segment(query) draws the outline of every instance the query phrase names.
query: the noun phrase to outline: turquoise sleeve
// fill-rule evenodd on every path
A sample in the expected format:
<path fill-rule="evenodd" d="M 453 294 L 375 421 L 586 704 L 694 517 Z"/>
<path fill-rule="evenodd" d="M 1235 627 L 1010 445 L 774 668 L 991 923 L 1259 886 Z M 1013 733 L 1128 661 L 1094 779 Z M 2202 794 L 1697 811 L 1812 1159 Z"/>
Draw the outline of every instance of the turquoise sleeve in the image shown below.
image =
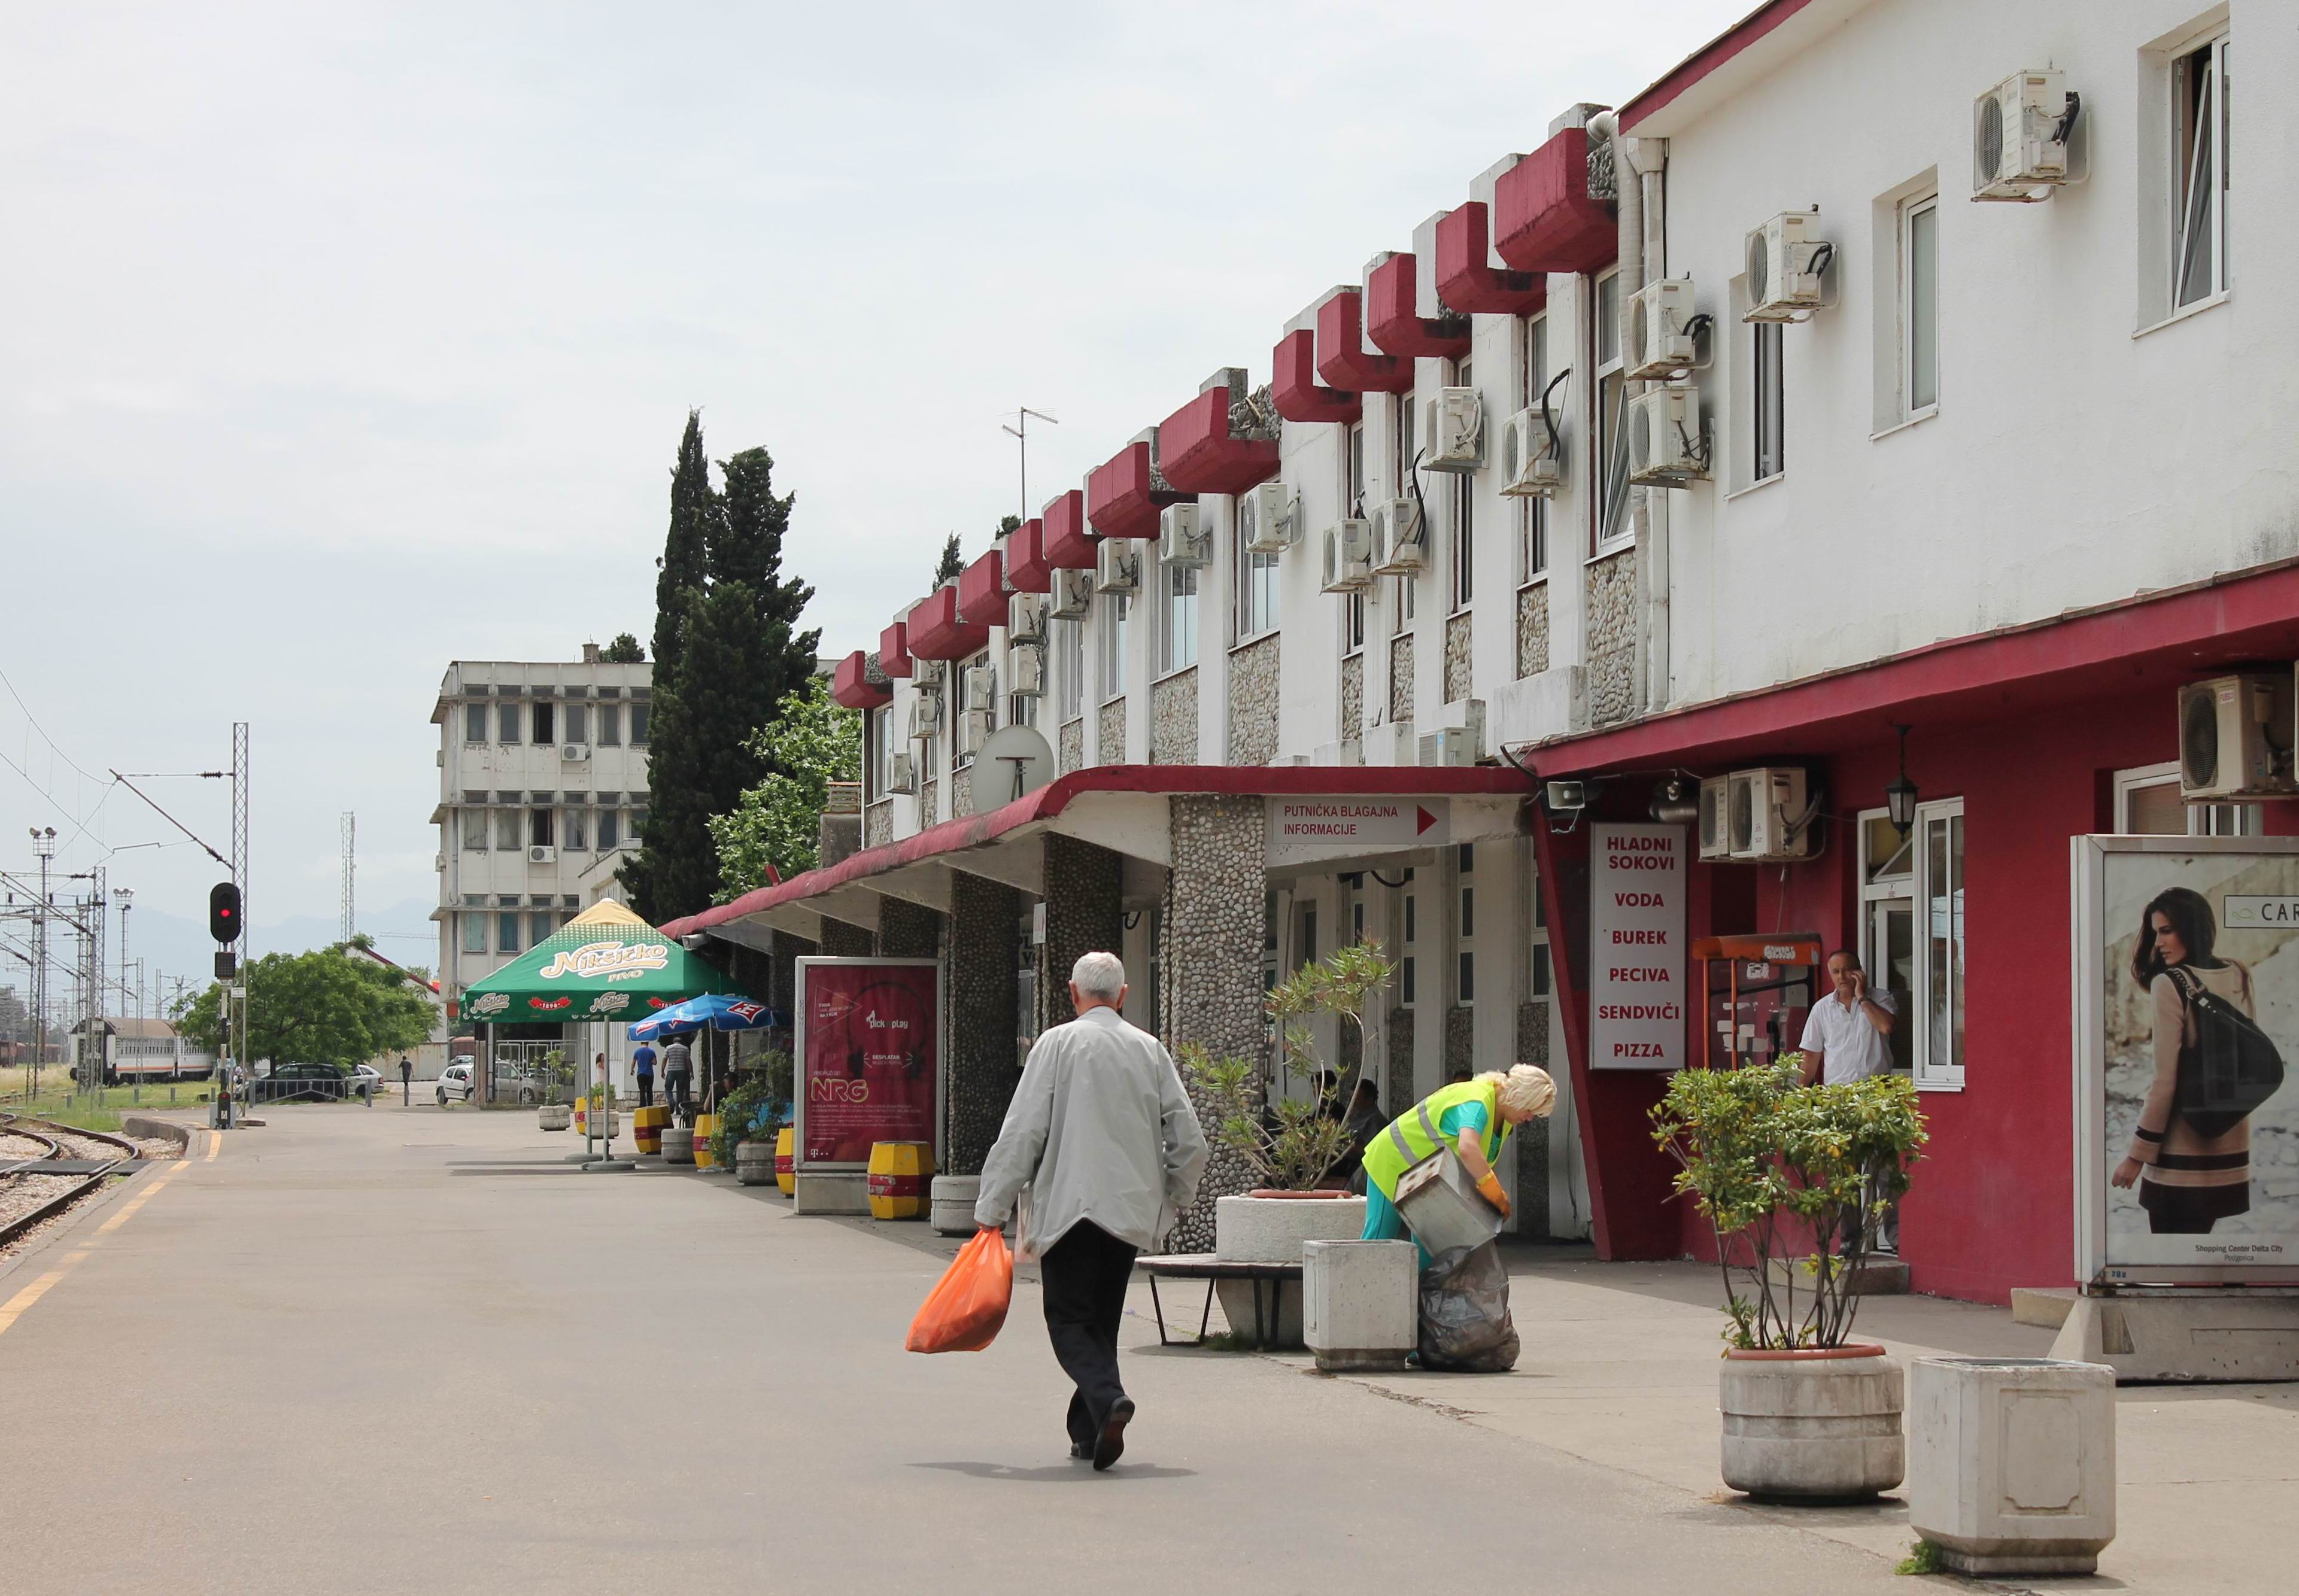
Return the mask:
<path fill-rule="evenodd" d="M 1457 1142 L 1463 1130 L 1474 1130 L 1481 1138 L 1489 1128 L 1489 1116 L 1485 1106 L 1479 1103 L 1459 1104 L 1447 1110 L 1439 1118 L 1438 1124 L 1440 1134 L 1448 1143 Z"/>

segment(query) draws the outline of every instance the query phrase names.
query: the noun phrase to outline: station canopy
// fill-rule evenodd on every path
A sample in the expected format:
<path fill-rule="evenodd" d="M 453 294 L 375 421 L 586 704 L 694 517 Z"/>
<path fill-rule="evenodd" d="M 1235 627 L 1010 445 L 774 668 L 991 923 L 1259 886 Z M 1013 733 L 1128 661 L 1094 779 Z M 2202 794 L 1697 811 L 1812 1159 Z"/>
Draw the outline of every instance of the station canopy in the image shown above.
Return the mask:
<path fill-rule="evenodd" d="M 602 900 L 518 959 L 466 989 L 460 1013 L 466 1021 L 496 1023 L 544 1023 L 607 1020 L 631 1021 L 696 996 L 723 992 L 726 983 L 720 972 L 614 899 Z"/>

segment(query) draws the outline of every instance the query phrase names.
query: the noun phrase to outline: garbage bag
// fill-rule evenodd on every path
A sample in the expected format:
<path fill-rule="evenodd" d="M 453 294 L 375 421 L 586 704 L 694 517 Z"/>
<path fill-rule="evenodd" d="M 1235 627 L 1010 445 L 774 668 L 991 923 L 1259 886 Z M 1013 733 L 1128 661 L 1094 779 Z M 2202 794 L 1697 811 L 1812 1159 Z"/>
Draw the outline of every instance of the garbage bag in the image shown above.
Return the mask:
<path fill-rule="evenodd" d="M 1000 1230 L 981 1229 L 967 1243 L 925 1299 L 909 1327 L 905 1350 L 921 1353 L 980 1351 L 989 1346 L 1002 1326 L 1010 1306 L 1013 1273 L 1012 1256 Z"/>
<path fill-rule="evenodd" d="M 1509 1312 L 1507 1277 L 1494 1241 L 1455 1251 L 1440 1255 L 1421 1277 L 1418 1349 L 1421 1366 L 1425 1369 L 1489 1373 L 1507 1372 L 1517 1360 L 1521 1345 Z"/>

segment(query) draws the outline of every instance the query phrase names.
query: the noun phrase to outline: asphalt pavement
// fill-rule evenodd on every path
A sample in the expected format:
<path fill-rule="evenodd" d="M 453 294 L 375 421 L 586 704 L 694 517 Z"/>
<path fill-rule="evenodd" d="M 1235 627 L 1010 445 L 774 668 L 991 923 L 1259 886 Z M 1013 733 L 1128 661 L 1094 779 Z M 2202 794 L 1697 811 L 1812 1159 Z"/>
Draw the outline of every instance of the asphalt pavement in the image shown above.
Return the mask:
<path fill-rule="evenodd" d="M 1141 1407 L 1124 1461 L 1105 1476 L 1067 1459 L 1061 1385 L 1026 1278 L 1004 1334 L 986 1353 L 923 1358 L 901 1351 L 907 1322 L 943 1265 L 922 1227 L 795 1218 L 780 1201 L 693 1171 L 583 1174 L 528 1113 L 348 1105 L 275 1106 L 262 1129 L 195 1136 L 188 1164 L 146 1173 L 0 1277 L 0 1410 L 12 1417 L 5 1567 L 37 1590 L 289 1592 L 597 1591 L 1276 1592 L 1397 1589 L 1744 1592 L 1910 1591 L 1873 1552 L 1459 1418 L 1433 1378 L 1403 1392 L 1324 1377 L 1275 1359 L 1158 1348 L 1144 1291 L 1127 1324 L 1126 1379 Z"/>

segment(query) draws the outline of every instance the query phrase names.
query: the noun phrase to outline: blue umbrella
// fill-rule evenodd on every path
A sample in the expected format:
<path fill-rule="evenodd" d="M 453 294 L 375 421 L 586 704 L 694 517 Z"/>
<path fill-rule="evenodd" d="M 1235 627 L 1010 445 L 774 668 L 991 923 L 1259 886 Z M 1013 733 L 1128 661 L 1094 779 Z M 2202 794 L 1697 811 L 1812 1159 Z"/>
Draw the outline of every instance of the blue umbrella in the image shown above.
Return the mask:
<path fill-rule="evenodd" d="M 710 1026 L 722 1031 L 737 1031 L 786 1025 L 787 1016 L 752 999 L 711 993 L 669 1006 L 627 1027 L 629 1038 L 635 1041 L 653 1040 L 663 1037 L 687 1034 Z"/>

